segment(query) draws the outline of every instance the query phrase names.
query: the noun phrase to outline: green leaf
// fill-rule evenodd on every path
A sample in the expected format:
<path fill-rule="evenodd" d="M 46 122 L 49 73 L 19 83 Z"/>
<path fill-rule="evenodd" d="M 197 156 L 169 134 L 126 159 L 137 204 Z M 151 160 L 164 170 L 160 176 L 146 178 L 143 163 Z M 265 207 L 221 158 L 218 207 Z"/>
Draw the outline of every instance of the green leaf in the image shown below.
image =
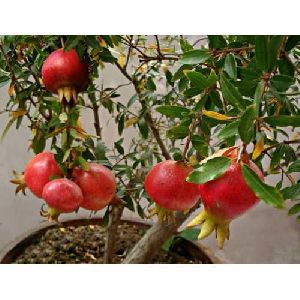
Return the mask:
<path fill-rule="evenodd" d="M 237 64 L 234 55 L 230 54 L 228 54 L 225 59 L 225 62 L 224 69 L 231 79 L 235 80 L 237 79 Z"/>
<path fill-rule="evenodd" d="M 231 160 L 226 157 L 217 157 L 210 159 L 205 163 L 203 164 L 198 168 L 191 172 L 187 178 L 187 181 L 192 183 L 201 184 L 215 179 L 219 177 L 225 173 L 230 165 L 230 161 Z"/>
<path fill-rule="evenodd" d="M 292 116 L 288 115 L 282 115 L 278 116 L 272 116 L 263 118 L 263 120 L 272 126 L 285 127 L 290 126 L 295 127 L 299 127 L 300 121 L 300 115 L 296 115 Z"/>
<path fill-rule="evenodd" d="M 227 139 L 231 137 L 235 136 L 239 133 L 238 132 L 239 121 L 235 121 L 231 123 L 222 128 L 222 131 L 221 129 L 218 135 L 218 138 L 221 140 Z"/>
<path fill-rule="evenodd" d="M 144 117 L 143 117 L 141 118 L 140 118 L 138 123 L 138 127 L 143 138 L 146 139 L 148 138 L 148 127 Z"/>
<path fill-rule="evenodd" d="M 71 48 L 75 48 L 83 39 L 83 36 L 77 35 L 70 35 L 72 36 L 68 36 L 66 42 L 64 44 L 64 51 L 67 51 L 71 49 Z"/>
<path fill-rule="evenodd" d="M 185 70 L 191 70 L 192 68 L 192 66 L 188 65 L 183 65 L 181 66 L 180 66 L 174 74 L 172 80 L 174 82 L 179 79 L 185 76 L 184 73 Z"/>
<path fill-rule="evenodd" d="M 207 79 L 202 73 L 194 71 L 189 71 L 185 72 L 185 74 L 188 78 L 191 83 L 192 87 L 197 88 L 200 90 L 205 89 L 208 85 L 208 81 Z"/>
<path fill-rule="evenodd" d="M 167 252 L 169 251 L 173 243 L 175 237 L 174 235 L 172 236 L 164 242 L 164 243 L 161 248 L 163 248 L 161 249 Z"/>
<path fill-rule="evenodd" d="M 189 109 L 185 108 L 185 107 L 169 105 L 163 105 L 158 107 L 157 106 L 156 111 L 157 111 L 162 114 L 169 117 L 174 118 L 179 118 L 179 119 L 183 118 L 182 114 L 185 113 L 189 113 Z"/>
<path fill-rule="evenodd" d="M 222 35 L 208 35 L 209 47 L 217 49 L 224 48 L 227 46 L 227 43 L 225 39 Z"/>
<path fill-rule="evenodd" d="M 255 51 L 256 63 L 258 68 L 264 71 L 268 71 L 269 63 L 269 58 L 268 53 L 269 55 L 268 42 L 268 37 L 266 36 L 261 35 L 257 35 L 255 39 Z"/>
<path fill-rule="evenodd" d="M 88 171 L 89 170 L 89 166 L 88 162 L 82 157 L 80 156 L 77 158 L 80 165 L 84 171 Z"/>
<path fill-rule="evenodd" d="M 150 91 L 154 92 L 156 90 L 156 86 L 152 78 L 150 77 L 149 76 L 145 85 L 145 88 Z"/>
<path fill-rule="evenodd" d="M 118 152 L 123 155 L 124 153 L 124 147 L 123 149 L 122 144 L 124 140 L 123 138 L 118 141 L 114 143 L 114 145 Z"/>
<path fill-rule="evenodd" d="M 196 241 L 198 240 L 198 236 L 200 232 L 200 229 L 194 228 L 188 228 L 184 230 L 179 233 L 178 236 L 187 240 L 192 241 Z"/>
<path fill-rule="evenodd" d="M 289 37 L 286 44 L 285 49 L 287 51 L 288 51 L 292 50 L 295 46 L 300 44 L 300 35 L 292 35 L 294 36 L 289 36 Z"/>
<path fill-rule="evenodd" d="M 284 200 L 282 195 L 277 189 L 262 182 L 255 172 L 246 165 L 242 165 L 242 171 L 244 178 L 249 186 L 253 191 L 258 198 L 263 201 L 267 204 L 278 208 L 284 208 Z"/>
<path fill-rule="evenodd" d="M 100 140 L 98 140 L 95 150 L 95 156 L 97 160 L 105 160 L 106 158 L 105 154 L 107 149 L 106 148 L 105 144 Z"/>
<path fill-rule="evenodd" d="M 297 160 L 290 165 L 288 169 L 288 173 L 296 172 L 300 172 L 300 159 Z"/>
<path fill-rule="evenodd" d="M 250 143 L 254 136 L 254 123 L 256 116 L 256 110 L 254 105 L 252 105 L 248 107 L 242 115 L 238 126 L 238 131 L 241 138 L 243 142 L 247 144 Z"/>
<path fill-rule="evenodd" d="M 196 50 L 191 50 L 182 54 L 180 60 L 178 61 L 182 64 L 186 64 L 189 65 L 194 64 L 198 64 L 206 62 L 211 57 L 207 49 L 198 49 Z"/>
<path fill-rule="evenodd" d="M 277 146 L 275 150 L 272 154 L 270 165 L 270 169 L 272 170 L 276 168 L 280 162 L 281 158 L 282 160 L 285 153 L 285 146 L 287 145 L 281 144 L 278 146 Z"/>
<path fill-rule="evenodd" d="M 294 82 L 295 81 L 294 78 L 286 75 L 276 75 L 271 78 L 270 82 L 272 86 L 273 87 L 278 91 L 283 92 L 289 89 L 289 88 Z"/>
<path fill-rule="evenodd" d="M 281 192 L 285 200 L 289 199 L 292 200 L 299 199 L 300 197 L 300 182 L 297 183 L 291 186 L 285 188 L 281 190 Z"/>
<path fill-rule="evenodd" d="M 246 106 L 244 100 L 236 87 L 228 80 L 224 74 L 223 75 L 222 73 L 220 83 L 221 81 L 221 89 L 223 93 L 226 100 L 232 105 L 240 110 L 244 110 Z"/>
<path fill-rule="evenodd" d="M 263 91 L 264 87 L 264 81 L 260 81 L 257 86 L 255 91 L 254 98 L 256 112 L 256 116 L 259 116 L 260 105 L 262 100 Z"/>
<path fill-rule="evenodd" d="M 122 114 L 119 119 L 118 122 L 118 131 L 119 135 L 122 135 L 123 129 L 124 131 L 125 116 L 126 115 Z"/>
<path fill-rule="evenodd" d="M 170 129 L 167 133 L 168 137 L 172 139 L 181 139 L 185 138 L 188 134 L 189 132 L 189 128 L 187 126 L 183 126 L 179 125 L 180 126 L 175 126 Z"/>
<path fill-rule="evenodd" d="M 0 138 L 0 144 L 2 143 L 8 132 L 11 126 L 12 126 L 16 119 L 14 118 L 13 118 L 9 120 L 5 128 L 4 129 Z"/>
<path fill-rule="evenodd" d="M 279 57 L 279 52 L 284 36 L 273 36 L 270 41 L 269 46 L 269 66 L 268 70 L 271 72 L 276 65 L 278 57 Z"/>
<path fill-rule="evenodd" d="M 205 142 L 201 136 L 197 135 L 193 135 L 191 140 L 192 142 L 193 147 L 199 152 L 200 152 L 201 155 L 206 157 L 208 154 L 208 146 L 206 142 Z"/>
<path fill-rule="evenodd" d="M 71 149 L 70 148 L 66 150 L 63 157 L 62 161 L 63 163 L 66 162 L 70 155 L 71 151 Z"/>
<path fill-rule="evenodd" d="M 293 215 L 299 212 L 300 212 L 300 204 L 298 204 L 300 203 L 296 204 L 292 207 L 289 209 L 288 214 L 289 215 Z"/>

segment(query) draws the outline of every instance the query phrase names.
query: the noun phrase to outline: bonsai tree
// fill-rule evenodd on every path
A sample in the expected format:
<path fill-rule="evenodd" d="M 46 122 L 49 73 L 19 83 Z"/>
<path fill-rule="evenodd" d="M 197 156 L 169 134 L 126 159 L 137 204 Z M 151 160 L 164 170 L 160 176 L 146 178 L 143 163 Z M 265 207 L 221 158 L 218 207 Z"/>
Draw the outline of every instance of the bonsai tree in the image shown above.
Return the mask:
<path fill-rule="evenodd" d="M 106 232 L 105 263 L 111 262 L 118 224 L 125 208 L 136 212 L 142 219 L 157 215 L 153 225 L 128 254 L 123 263 L 147 263 L 162 246 L 170 245 L 176 235 L 191 237 L 196 232 L 200 240 L 215 231 L 220 249 L 229 237 L 230 222 L 260 201 L 277 208 L 286 209 L 285 200 L 290 199 L 296 201 L 288 211 L 291 216 L 300 212 L 300 184 L 293 175 L 300 170 L 298 128 L 300 123 L 299 96 L 299 72 L 300 36 L 202 36 L 192 42 L 192 37 L 171 36 L 2 36 L 0 43 L 0 83 L 9 85 L 5 111 L 9 118 L 2 135 L 2 140 L 13 125 L 17 130 L 25 119 L 32 134 L 30 148 L 34 155 L 23 171 L 18 169 L 12 182 L 18 185 L 16 191 L 25 193 L 26 187 L 44 203 L 41 215 L 57 222 L 61 214 L 87 209 L 94 213 L 103 209 Z M 102 140 L 102 131 L 106 130 L 99 113 L 100 108 L 107 109 L 120 135 L 111 150 Z M 126 83 L 115 86 L 97 85 L 96 80 L 108 63 L 124 76 Z M 88 132 L 81 126 L 80 117 L 82 110 L 90 110 L 96 132 Z M 124 146 L 126 129 L 133 126 L 136 132 L 128 148 Z M 267 185 L 263 180 L 271 174 L 280 174 L 276 186 Z M 121 98 L 123 86 L 133 86 L 134 93 L 130 99 Z M 202 204 L 205 208 L 194 218 L 189 218 Z M 177 231 L 185 221 L 189 221 L 183 232 Z M 285 177 L 291 183 L 286 187 L 282 187 Z"/>

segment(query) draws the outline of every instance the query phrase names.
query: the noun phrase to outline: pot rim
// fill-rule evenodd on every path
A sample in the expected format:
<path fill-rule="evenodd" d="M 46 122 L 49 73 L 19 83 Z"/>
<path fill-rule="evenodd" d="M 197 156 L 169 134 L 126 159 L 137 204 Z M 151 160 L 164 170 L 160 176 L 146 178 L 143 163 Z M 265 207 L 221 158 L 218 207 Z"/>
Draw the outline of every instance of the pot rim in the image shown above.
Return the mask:
<path fill-rule="evenodd" d="M 14 258 L 18 256 L 22 251 L 22 250 L 30 245 L 33 238 L 37 236 L 41 235 L 51 228 L 58 226 L 57 223 L 42 223 L 18 236 L 14 241 L 6 245 L 0 252 L 0 264 L 8 264 L 12 263 Z M 67 219 L 58 224 L 60 224 L 66 227 L 73 226 L 96 225 L 101 225 L 103 221 L 103 217 L 98 217 L 88 218 L 80 217 L 82 218 Z M 196 247 L 201 254 L 205 256 L 210 260 L 212 264 L 224 264 L 219 258 L 215 256 L 211 250 L 198 242 L 188 241 L 190 240 L 184 240 L 191 246 Z M 133 219 L 129 217 L 121 218 L 121 222 L 126 222 L 137 225 L 146 227 L 150 227 L 154 222 L 143 220 L 139 220 Z"/>

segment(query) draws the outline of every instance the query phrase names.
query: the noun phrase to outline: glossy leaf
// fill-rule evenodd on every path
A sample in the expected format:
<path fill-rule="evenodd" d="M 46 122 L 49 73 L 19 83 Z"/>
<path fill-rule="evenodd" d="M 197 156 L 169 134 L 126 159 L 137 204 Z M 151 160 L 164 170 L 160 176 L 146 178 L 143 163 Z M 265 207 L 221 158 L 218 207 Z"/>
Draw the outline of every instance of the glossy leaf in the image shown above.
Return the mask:
<path fill-rule="evenodd" d="M 156 111 L 157 111 L 162 114 L 169 117 L 174 118 L 180 118 L 180 120 L 183 116 L 181 115 L 184 113 L 189 113 L 189 109 L 185 108 L 185 107 L 169 105 L 163 105 L 158 107 L 157 106 Z"/>
<path fill-rule="evenodd" d="M 221 88 L 225 98 L 229 103 L 240 110 L 242 110 L 246 108 L 245 102 L 238 90 L 226 77 L 223 73 L 221 76 Z"/>
<path fill-rule="evenodd" d="M 225 62 L 224 69 L 231 79 L 235 80 L 237 79 L 237 64 L 235 58 L 232 54 L 228 54 L 225 59 Z"/>
<path fill-rule="evenodd" d="M 237 135 L 238 133 L 238 131 L 239 121 L 236 121 L 229 124 L 222 128 L 223 129 L 219 132 L 218 137 L 220 140 L 224 140 L 225 139 L 230 138 Z"/>
<path fill-rule="evenodd" d="M 268 37 L 263 35 L 257 35 L 255 39 L 255 51 L 256 63 L 258 68 L 264 71 L 268 71 L 269 63 L 269 56 L 268 41 Z"/>
<path fill-rule="evenodd" d="M 184 138 L 188 135 L 189 131 L 188 127 L 186 126 L 176 126 L 168 130 L 167 135 L 172 139 L 180 139 Z"/>
<path fill-rule="evenodd" d="M 300 204 L 298 203 L 299 204 L 295 204 L 294 206 L 289 209 L 288 214 L 289 215 L 293 215 L 300 212 Z"/>
<path fill-rule="evenodd" d="M 243 142 L 247 144 L 251 142 L 254 136 L 254 124 L 256 116 L 256 112 L 255 107 L 254 105 L 250 105 L 245 111 L 241 117 L 239 124 L 238 129 L 239 134 Z"/>
<path fill-rule="evenodd" d="M 205 62 L 211 57 L 208 51 L 209 50 L 196 49 L 198 50 L 191 50 L 182 54 L 179 61 L 182 64 L 187 64 L 187 65 L 204 63 Z"/>
<path fill-rule="evenodd" d="M 189 176 L 187 177 L 187 181 L 192 183 L 201 184 L 215 179 L 219 177 L 225 173 L 229 167 L 231 162 L 227 157 L 216 157 L 211 159 L 210 159 L 205 163 L 203 164 L 198 168 L 191 172 Z"/>
<path fill-rule="evenodd" d="M 296 172 L 300 172 L 300 159 L 297 160 L 290 165 L 288 169 L 288 173 Z"/>
<path fill-rule="evenodd" d="M 268 185 L 261 181 L 260 179 L 255 172 L 246 165 L 242 165 L 242 171 L 244 178 L 249 186 L 253 191 L 258 198 L 263 201 L 267 204 L 278 208 L 284 208 L 284 200 L 282 194 L 274 187 Z"/>
<path fill-rule="evenodd" d="M 281 115 L 277 116 L 273 116 L 265 117 L 264 118 L 263 120 L 272 126 L 285 127 L 289 126 L 298 127 L 300 123 L 300 115 L 293 115 L 295 116 L 287 115 Z"/>

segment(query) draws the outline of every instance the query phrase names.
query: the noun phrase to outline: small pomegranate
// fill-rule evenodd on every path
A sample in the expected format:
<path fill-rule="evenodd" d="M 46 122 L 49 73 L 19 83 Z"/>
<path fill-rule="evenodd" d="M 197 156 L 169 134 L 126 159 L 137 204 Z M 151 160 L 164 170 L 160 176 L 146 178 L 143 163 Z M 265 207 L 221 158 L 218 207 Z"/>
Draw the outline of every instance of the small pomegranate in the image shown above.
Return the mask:
<path fill-rule="evenodd" d="M 42 198 L 45 200 L 49 207 L 47 216 L 51 218 L 55 218 L 61 213 L 69 213 L 74 211 L 78 209 L 83 200 L 83 195 L 81 190 L 77 184 L 70 180 L 66 178 L 58 178 L 60 179 L 55 179 L 46 184 L 43 190 Z"/>
<path fill-rule="evenodd" d="M 157 164 L 150 170 L 145 179 L 145 189 L 150 197 L 159 207 L 173 211 L 183 211 L 193 207 L 199 199 L 198 185 L 187 182 L 186 179 L 189 174 L 193 169 L 191 166 L 189 166 L 182 162 L 178 162 L 171 160 L 167 160 Z"/>
<path fill-rule="evenodd" d="M 63 173 L 59 166 L 55 160 L 54 154 L 50 152 L 42 152 L 33 157 L 28 163 L 25 168 L 24 175 L 25 182 L 27 186 L 31 191 L 35 195 L 40 198 L 42 198 L 43 189 L 46 184 L 51 180 L 51 177 L 62 177 Z"/>
<path fill-rule="evenodd" d="M 73 170 L 73 174 L 74 182 L 81 188 L 83 195 L 84 200 L 81 204 L 81 207 L 89 210 L 96 211 L 101 209 L 107 206 L 114 198 L 116 191 L 116 180 L 114 175 L 112 171 L 106 167 L 96 163 L 89 163 L 89 169 L 90 170 L 86 171 L 78 167 Z"/>
<path fill-rule="evenodd" d="M 44 63 L 42 67 L 42 78 L 45 85 L 48 90 L 54 94 L 58 94 L 61 102 L 65 98 L 68 103 L 73 99 L 76 103 L 78 93 L 85 90 L 87 86 L 89 81 L 89 77 L 88 66 L 86 62 L 81 60 L 80 59 L 76 51 L 72 49 L 65 51 L 61 48 L 51 53 L 47 58 Z"/>
<path fill-rule="evenodd" d="M 202 239 L 211 234 L 215 228 L 217 232 L 218 247 L 223 248 L 225 238 L 229 239 L 229 224 L 231 221 L 247 211 L 260 201 L 259 200 L 251 189 L 247 184 L 243 176 L 241 166 L 243 164 L 247 164 L 258 176 L 262 181 L 264 178 L 263 173 L 254 162 L 250 161 L 247 154 L 243 154 L 240 162 L 237 162 L 237 150 L 234 149 L 222 155 L 231 159 L 231 164 L 226 172 L 218 178 L 199 185 L 199 190 L 202 202 L 204 206 L 205 210 L 200 213 L 188 226 L 194 226 L 202 223 L 201 231 L 198 239 Z"/>

